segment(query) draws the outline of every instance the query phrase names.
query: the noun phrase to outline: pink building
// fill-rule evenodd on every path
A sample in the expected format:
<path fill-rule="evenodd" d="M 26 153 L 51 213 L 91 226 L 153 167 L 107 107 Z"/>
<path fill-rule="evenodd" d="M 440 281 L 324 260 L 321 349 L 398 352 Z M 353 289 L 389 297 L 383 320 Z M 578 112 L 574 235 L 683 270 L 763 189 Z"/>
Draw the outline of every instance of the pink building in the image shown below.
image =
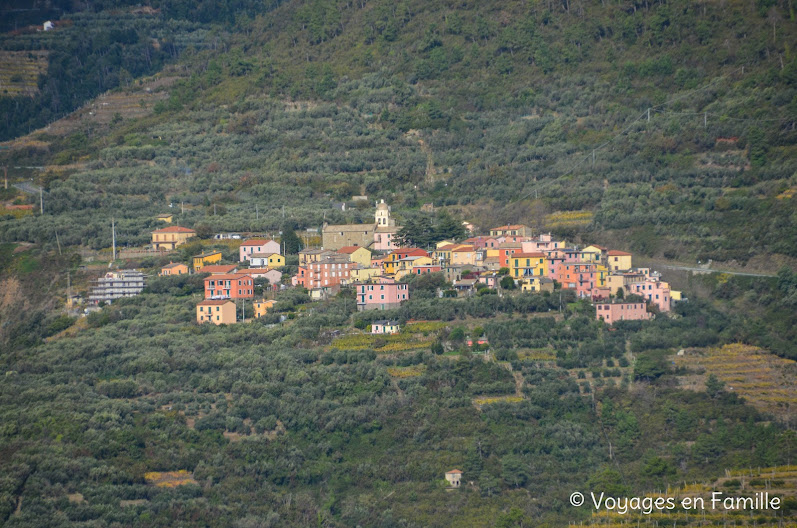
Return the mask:
<path fill-rule="evenodd" d="M 641 283 L 634 284 L 630 287 L 631 293 L 639 295 L 646 299 L 648 302 L 657 306 L 660 312 L 669 312 L 671 309 L 671 295 L 669 283 L 649 278 Z"/>
<path fill-rule="evenodd" d="M 374 242 L 372 249 L 379 251 L 387 252 L 395 250 L 400 247 L 396 235 L 399 229 L 397 226 L 378 226 L 374 233 Z"/>
<path fill-rule="evenodd" d="M 474 246 L 474 248 L 479 249 L 495 249 L 499 247 L 499 242 L 495 238 L 482 236 L 478 236 L 476 237 L 472 237 L 465 240 L 461 243 Z"/>
<path fill-rule="evenodd" d="M 405 283 L 398 283 L 392 279 L 388 278 L 381 278 L 376 284 L 356 284 L 357 307 L 359 311 L 370 310 L 382 310 L 398 308 L 403 301 L 409 299 L 408 285 Z"/>
<path fill-rule="evenodd" d="M 529 241 L 521 242 L 522 250 L 525 253 L 555 250 L 563 247 L 564 243 L 559 241 L 554 241 L 551 234 L 542 234 L 538 237 Z"/>
<path fill-rule="evenodd" d="M 441 272 L 443 268 L 439 265 L 421 265 L 417 266 L 412 266 L 412 273 L 418 275 L 430 273 Z"/>
<path fill-rule="evenodd" d="M 274 254 L 281 254 L 279 243 L 273 240 L 261 239 L 251 239 L 242 243 L 239 249 L 239 262 L 244 262 L 250 259 L 253 254 L 263 253 Z"/>
<path fill-rule="evenodd" d="M 645 303 L 598 303 L 595 305 L 596 311 L 596 320 L 602 320 L 610 325 L 618 321 L 625 320 L 647 320 L 651 318 L 651 314 L 647 312 Z"/>
<path fill-rule="evenodd" d="M 320 288 L 325 288 L 340 285 L 342 281 L 349 279 L 351 269 L 355 268 L 359 264 L 350 262 L 346 258 L 340 257 L 329 257 L 317 262 L 309 263 L 298 268 L 298 273 L 292 279 L 293 286 L 302 286 L 309 290 Z"/>

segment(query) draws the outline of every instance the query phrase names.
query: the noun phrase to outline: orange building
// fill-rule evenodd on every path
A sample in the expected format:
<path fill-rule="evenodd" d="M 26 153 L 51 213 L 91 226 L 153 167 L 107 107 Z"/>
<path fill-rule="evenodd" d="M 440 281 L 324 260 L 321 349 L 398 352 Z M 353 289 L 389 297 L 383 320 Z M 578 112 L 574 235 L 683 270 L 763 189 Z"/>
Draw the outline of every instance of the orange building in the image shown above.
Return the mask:
<path fill-rule="evenodd" d="M 170 262 L 169 264 L 161 268 L 160 275 L 162 276 L 173 275 L 177 275 L 188 274 L 189 270 L 187 265 L 180 263 L 174 263 Z"/>
<path fill-rule="evenodd" d="M 241 273 L 236 274 L 220 275 L 212 275 L 204 279 L 205 291 L 205 299 L 212 299 L 225 298 L 234 299 L 250 299 L 254 297 L 254 290 L 253 279 L 250 275 Z"/>

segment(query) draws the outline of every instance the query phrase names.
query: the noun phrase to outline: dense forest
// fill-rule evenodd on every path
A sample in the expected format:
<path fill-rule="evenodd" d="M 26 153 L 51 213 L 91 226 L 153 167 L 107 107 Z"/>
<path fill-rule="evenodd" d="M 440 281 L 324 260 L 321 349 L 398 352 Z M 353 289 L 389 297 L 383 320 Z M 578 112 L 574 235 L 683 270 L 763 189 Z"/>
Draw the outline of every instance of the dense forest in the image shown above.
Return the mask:
<path fill-rule="evenodd" d="M 680 489 L 748 494 L 766 490 L 785 498 L 782 510 L 703 518 L 714 525 L 782 526 L 797 516 L 794 419 L 797 342 L 797 72 L 795 12 L 789 0 L 674 2 L 331 0 L 124 1 L 54 2 L 0 2 L 0 135 L 0 159 L 11 185 L 0 192 L 0 522 L 4 526 L 171 526 L 302 527 L 559 526 L 596 521 L 589 509 L 570 506 L 570 492 L 596 490 L 620 496 Z M 634 253 L 635 262 L 716 263 L 763 275 L 683 274 L 674 280 L 689 300 L 647 322 L 597 323 L 593 306 L 563 290 L 541 295 L 483 289 L 469 298 L 438 297 L 451 286 L 439 275 L 410 279 L 411 300 L 388 312 L 357 312 L 352 291 L 315 303 L 299 288 L 278 292 L 275 311 L 256 321 L 214 328 L 195 324 L 195 307 L 203 292 L 202 275 L 157 277 L 160 267 L 212 248 L 237 262 L 237 247 L 210 239 L 218 231 L 310 236 L 325 223 L 370 222 L 377 199 L 387 200 L 400 225 L 456 227 L 466 219 L 483 232 L 503 223 L 523 223 L 574 243 L 599 243 Z M 201 239 L 169 255 L 115 262 L 147 273 L 146 292 L 82 317 L 66 309 L 67 292 L 80 293 L 109 266 L 113 220 L 118 248 L 145 246 L 166 211 L 180 225 L 196 229 Z M 387 317 L 404 326 L 397 336 L 373 337 L 368 325 Z M 682 512 L 655 520 L 663 525 L 696 526 L 701 520 Z M 748 372 L 741 380 L 710 367 L 712 358 Z M 463 488 L 447 492 L 444 472 L 463 470 Z M 489 345 L 468 347 L 470 337 L 482 337 Z M 38 31 L 44 19 L 56 22 L 53 31 Z M 299 261 L 291 254 L 284 283 Z M 30 214 L 5 207 L 33 204 Z"/>

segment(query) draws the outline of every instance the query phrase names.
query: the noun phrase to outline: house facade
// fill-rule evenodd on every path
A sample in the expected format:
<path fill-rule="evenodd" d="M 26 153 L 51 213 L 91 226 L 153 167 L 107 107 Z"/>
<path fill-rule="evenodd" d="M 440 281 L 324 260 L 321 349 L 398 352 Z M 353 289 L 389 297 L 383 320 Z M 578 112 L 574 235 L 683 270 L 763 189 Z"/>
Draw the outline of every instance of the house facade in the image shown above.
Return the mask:
<path fill-rule="evenodd" d="M 398 283 L 391 279 L 383 278 L 377 282 L 372 284 L 358 284 L 356 289 L 357 295 L 357 307 L 359 311 L 370 310 L 380 310 L 393 309 L 399 307 L 401 303 L 409 298 L 409 294 L 408 285 L 404 283 Z"/>
<path fill-rule="evenodd" d="M 253 254 L 280 254 L 280 244 L 274 240 L 262 239 L 251 239 L 242 243 L 239 249 L 239 262 L 244 262 L 250 259 Z"/>
<path fill-rule="evenodd" d="M 151 233 L 152 238 L 151 242 L 154 250 L 173 250 L 177 247 L 187 242 L 187 240 L 196 236 L 196 232 L 192 229 L 179 226 L 172 226 L 156 230 Z"/>
<path fill-rule="evenodd" d="M 371 252 L 363 246 L 344 246 L 336 252 L 347 258 L 352 263 L 358 264 L 364 268 L 369 268 L 371 265 Z"/>
<path fill-rule="evenodd" d="M 226 324 L 236 324 L 236 307 L 234 302 L 230 300 L 204 300 L 197 304 L 197 309 L 196 313 L 197 323 L 201 324 L 206 323 L 212 323 L 217 325 Z"/>
<path fill-rule="evenodd" d="M 275 300 L 269 300 L 261 299 L 253 302 L 254 314 L 254 318 L 259 318 L 263 316 L 267 313 L 269 309 L 273 308 L 277 301 Z"/>
<path fill-rule="evenodd" d="M 647 320 L 651 318 L 651 314 L 647 312 L 645 302 L 638 303 L 596 303 L 596 320 L 602 320 L 608 324 L 611 325 L 618 321 L 627 320 Z"/>
<path fill-rule="evenodd" d="M 222 260 L 222 251 L 211 251 L 192 257 L 192 266 L 194 271 L 197 272 L 201 270 L 204 266 L 209 265 L 216 264 Z"/>
<path fill-rule="evenodd" d="M 297 274 L 292 279 L 293 286 L 301 286 L 309 290 L 338 286 L 342 283 L 348 281 L 350 274 L 350 270 L 357 266 L 341 256 L 336 257 L 329 257 L 321 261 L 308 264 L 304 266 L 299 266 Z"/>
<path fill-rule="evenodd" d="M 176 275 L 189 274 L 189 269 L 187 265 L 180 263 L 174 263 L 170 262 L 169 264 L 161 268 L 159 275 L 163 276 Z"/>
<path fill-rule="evenodd" d="M 212 275 L 204 279 L 205 299 L 219 299 L 223 298 L 236 299 L 250 299 L 254 297 L 254 281 L 252 277 L 246 274 L 240 273 L 225 275 Z"/>
<path fill-rule="evenodd" d="M 256 253 L 249 256 L 249 262 L 252 267 L 263 267 L 271 269 L 276 268 L 280 268 L 285 266 L 285 257 L 277 253 Z"/>
<path fill-rule="evenodd" d="M 400 324 L 396 321 L 380 320 L 378 321 L 374 321 L 371 325 L 371 334 L 397 334 L 400 330 Z"/>

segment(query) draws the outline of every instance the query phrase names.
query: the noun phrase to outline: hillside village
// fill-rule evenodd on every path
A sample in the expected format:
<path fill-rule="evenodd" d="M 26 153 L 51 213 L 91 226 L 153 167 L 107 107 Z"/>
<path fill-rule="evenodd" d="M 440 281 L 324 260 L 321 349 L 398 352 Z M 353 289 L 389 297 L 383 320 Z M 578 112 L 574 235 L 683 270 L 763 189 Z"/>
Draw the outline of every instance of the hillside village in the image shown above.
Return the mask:
<path fill-rule="evenodd" d="M 160 276 L 203 274 L 204 299 L 196 305 L 196 323 L 231 324 L 248 320 L 244 303 L 238 308 L 238 301 L 254 302 L 248 321 L 264 316 L 274 304 L 277 292 L 290 288 L 303 288 L 313 301 L 329 299 L 345 288 L 354 290 L 358 311 L 396 309 L 410 297 L 408 277 L 437 273 L 444 279 L 445 286 L 437 289 L 438 297 L 464 297 L 489 294 L 552 294 L 559 290 L 570 290 L 577 298 L 591 300 L 597 318 L 609 325 L 625 320 L 645 320 L 670 311 L 674 303 L 682 300 L 681 292 L 672 289 L 659 273 L 649 268 L 633 267 L 633 254 L 595 244 L 584 247 L 575 246 L 548 233 L 535 234 L 526 225 L 505 225 L 491 228 L 484 234 L 475 234 L 473 225 L 463 221 L 469 237 L 459 240 L 438 240 L 429 248 L 403 247 L 400 227 L 384 200 L 376 204 L 373 224 L 323 225 L 321 247 L 300 249 L 294 274 L 285 275 L 288 260 L 280 243 L 271 239 L 256 237 L 241 241 L 237 249 L 237 262 L 223 262 L 223 251 L 212 249 L 191 257 L 187 262 L 171 262 L 160 269 Z M 121 270 L 108 273 L 94 283 L 89 299 L 95 305 L 140 293 L 144 288 L 144 275 L 138 270 Z M 196 230 L 177 225 L 169 225 L 151 232 L 151 251 L 168 255 L 195 238 Z M 372 326 L 372 333 L 396 333 L 399 327 L 395 321 L 379 321 Z M 173 215 L 160 215 L 157 220 L 171 224 Z"/>

